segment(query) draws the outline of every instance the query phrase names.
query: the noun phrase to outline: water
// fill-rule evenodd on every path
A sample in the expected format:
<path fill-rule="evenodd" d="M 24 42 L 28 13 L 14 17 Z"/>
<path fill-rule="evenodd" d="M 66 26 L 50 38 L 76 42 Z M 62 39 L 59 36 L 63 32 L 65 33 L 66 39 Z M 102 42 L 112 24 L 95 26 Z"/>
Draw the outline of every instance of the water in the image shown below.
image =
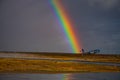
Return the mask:
<path fill-rule="evenodd" d="M 120 80 L 120 72 L 105 73 L 101 72 L 103 73 L 82 73 L 74 74 L 76 73 L 61 74 L 9 74 L 11 73 L 5 74 L 0 74 L 0 80 Z"/>

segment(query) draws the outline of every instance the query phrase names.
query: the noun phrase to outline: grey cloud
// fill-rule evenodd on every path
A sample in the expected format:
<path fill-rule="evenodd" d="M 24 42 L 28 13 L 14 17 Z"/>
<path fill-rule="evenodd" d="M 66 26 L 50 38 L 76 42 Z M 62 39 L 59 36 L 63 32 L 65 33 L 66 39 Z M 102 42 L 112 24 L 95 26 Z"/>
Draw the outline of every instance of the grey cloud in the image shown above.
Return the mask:
<path fill-rule="evenodd" d="M 3 0 L 0 6 L 0 39 L 1 37 L 0 44 L 0 50 L 4 50 L 31 51 L 50 51 L 67 52 L 71 52 L 69 45 L 68 40 L 67 40 L 63 30 L 59 24 L 57 19 L 53 12 L 52 11 L 50 5 L 48 5 L 48 0 Z M 99 48 L 103 53 L 112 52 L 118 53 L 119 52 L 120 44 L 119 46 L 120 40 L 120 12 L 118 9 L 119 8 L 119 0 L 62 0 L 62 4 L 65 9 L 71 20 L 75 26 L 73 26 L 76 31 L 79 41 L 84 45 L 82 45 L 85 50 L 89 50 Z"/>
<path fill-rule="evenodd" d="M 119 5 L 120 1 L 118 0 L 88 0 L 89 4 L 92 6 L 97 6 L 95 5 L 103 7 L 105 9 L 109 9 L 114 8 L 114 7 Z"/>
<path fill-rule="evenodd" d="M 58 25 L 57 21 L 54 16 L 50 7 L 48 4 L 48 0 L 6 0 L 2 2 L 0 9 L 0 30 L 0 38 L 2 38 L 0 41 L 0 50 L 26 51 L 43 51 L 58 52 L 56 51 L 63 52 L 69 52 L 68 43 L 65 43 L 64 34 L 62 33 L 62 29 L 60 29 L 60 25 Z"/>
<path fill-rule="evenodd" d="M 75 26 L 74 27 L 78 32 L 80 43 L 81 41 L 83 45 L 82 45 L 85 50 L 89 50 L 99 48 L 101 51 L 101 53 L 118 53 L 120 52 L 119 48 L 120 48 L 119 44 L 120 42 L 120 32 L 119 34 L 120 26 L 120 11 L 119 13 L 120 4 L 119 6 L 120 1 L 118 0 L 76 0 L 76 4 L 74 0 L 69 0 L 69 4 L 67 1 L 63 0 L 65 8 L 67 8 L 68 13 L 69 11 L 70 19 L 71 17 L 74 21 Z"/>

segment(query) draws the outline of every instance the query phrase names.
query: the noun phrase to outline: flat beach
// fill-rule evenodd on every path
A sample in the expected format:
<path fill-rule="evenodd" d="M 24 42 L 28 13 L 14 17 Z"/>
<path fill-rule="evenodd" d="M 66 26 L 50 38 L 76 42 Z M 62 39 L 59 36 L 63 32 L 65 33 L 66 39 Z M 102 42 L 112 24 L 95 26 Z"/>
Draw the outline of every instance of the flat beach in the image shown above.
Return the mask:
<path fill-rule="evenodd" d="M 113 66 L 106 65 L 92 64 L 88 64 L 80 62 L 73 62 L 70 60 L 79 60 L 83 61 L 98 62 L 115 63 L 120 64 L 120 55 L 103 55 L 99 54 L 91 55 L 72 54 L 68 54 L 62 53 L 64 54 L 57 53 L 59 54 L 53 53 L 28 53 L 22 52 L 12 53 L 2 53 L 4 52 L 0 53 L 2 56 L 1 55 L 0 62 L 0 73 L 61 73 L 76 72 L 74 73 L 83 72 L 120 72 L 120 66 L 112 65 Z M 6 57 L 5 55 L 10 55 Z M 4 57 L 3 55 L 4 54 Z"/>

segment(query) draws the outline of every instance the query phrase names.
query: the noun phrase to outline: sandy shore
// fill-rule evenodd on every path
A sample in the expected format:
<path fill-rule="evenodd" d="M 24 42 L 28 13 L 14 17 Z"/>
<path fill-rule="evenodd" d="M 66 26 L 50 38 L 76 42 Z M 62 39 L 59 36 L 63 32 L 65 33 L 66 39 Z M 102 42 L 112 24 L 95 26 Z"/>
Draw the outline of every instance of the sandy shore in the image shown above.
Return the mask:
<path fill-rule="evenodd" d="M 103 55 L 99 54 L 95 55 L 88 55 L 72 54 L 67 54 L 63 53 L 59 54 L 55 53 L 27 53 L 23 52 L 11 53 L 7 52 L 9 53 L 2 53 L 4 52 L 0 53 L 0 72 L 3 73 L 9 73 L 7 72 L 14 73 L 59 73 L 63 72 L 61 73 L 68 72 L 120 72 L 120 67 L 118 66 L 109 66 L 103 65 L 91 64 L 87 64 L 81 63 L 58 61 L 61 60 L 82 60 L 96 62 L 105 62 L 120 63 L 120 55 Z M 39 58 L 45 58 L 43 59 L 47 58 L 58 59 L 56 60 L 39 60 Z M 22 59 L 23 58 L 25 59 Z"/>
<path fill-rule="evenodd" d="M 15 72 L 19 73 L 17 72 L 23 73 L 21 72 L 26 73 L 41 73 L 48 72 L 46 73 L 51 72 L 120 72 L 120 67 L 116 66 L 105 66 L 101 65 L 89 64 L 78 63 L 70 62 L 61 62 L 57 61 L 43 60 L 25 60 L 21 59 L 9 58 L 0 58 L 0 72 L 5 73 L 3 72 L 7 73 L 5 72 L 9 73 L 7 72 L 17 73 Z"/>
<path fill-rule="evenodd" d="M 38 52 L 10 52 L 4 53 L 6 52 L 0 52 L 0 58 L 32 58 L 36 59 L 41 58 L 49 58 L 63 60 L 76 60 L 74 59 L 79 60 L 89 61 L 96 62 L 109 62 L 116 63 L 120 63 L 120 55 L 116 55 L 104 54 L 98 54 L 84 55 L 79 54 L 65 53 L 52 53 Z"/>

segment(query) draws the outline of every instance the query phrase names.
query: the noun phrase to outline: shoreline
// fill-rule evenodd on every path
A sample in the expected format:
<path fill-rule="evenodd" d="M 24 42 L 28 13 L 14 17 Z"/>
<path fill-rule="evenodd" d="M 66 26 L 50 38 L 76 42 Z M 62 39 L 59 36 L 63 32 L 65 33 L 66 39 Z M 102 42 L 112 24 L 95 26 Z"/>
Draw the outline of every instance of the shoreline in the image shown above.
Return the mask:
<path fill-rule="evenodd" d="M 44 53 L 40 52 L 0 52 L 0 57 L 3 58 L 1 57 L 5 58 L 9 58 L 7 57 L 11 58 L 9 57 L 14 58 L 29 58 L 34 59 L 38 58 L 36 59 L 43 58 L 50 58 L 60 60 L 81 60 L 85 61 L 98 62 L 107 62 L 116 63 L 120 63 L 120 55 L 111 54 L 113 55 L 107 54 L 87 54 L 81 55 L 83 54 L 79 54 L 65 53 L 67 54 L 63 53 L 51 53 L 47 52 L 49 53 L 45 52 L 47 53 L 43 52 Z"/>
<path fill-rule="evenodd" d="M 120 67 L 116 66 L 108 66 L 93 64 L 76 63 L 72 62 L 61 62 L 57 61 L 43 60 L 25 60 L 14 58 L 0 58 L 0 73 L 77 73 L 92 72 L 120 72 Z"/>

